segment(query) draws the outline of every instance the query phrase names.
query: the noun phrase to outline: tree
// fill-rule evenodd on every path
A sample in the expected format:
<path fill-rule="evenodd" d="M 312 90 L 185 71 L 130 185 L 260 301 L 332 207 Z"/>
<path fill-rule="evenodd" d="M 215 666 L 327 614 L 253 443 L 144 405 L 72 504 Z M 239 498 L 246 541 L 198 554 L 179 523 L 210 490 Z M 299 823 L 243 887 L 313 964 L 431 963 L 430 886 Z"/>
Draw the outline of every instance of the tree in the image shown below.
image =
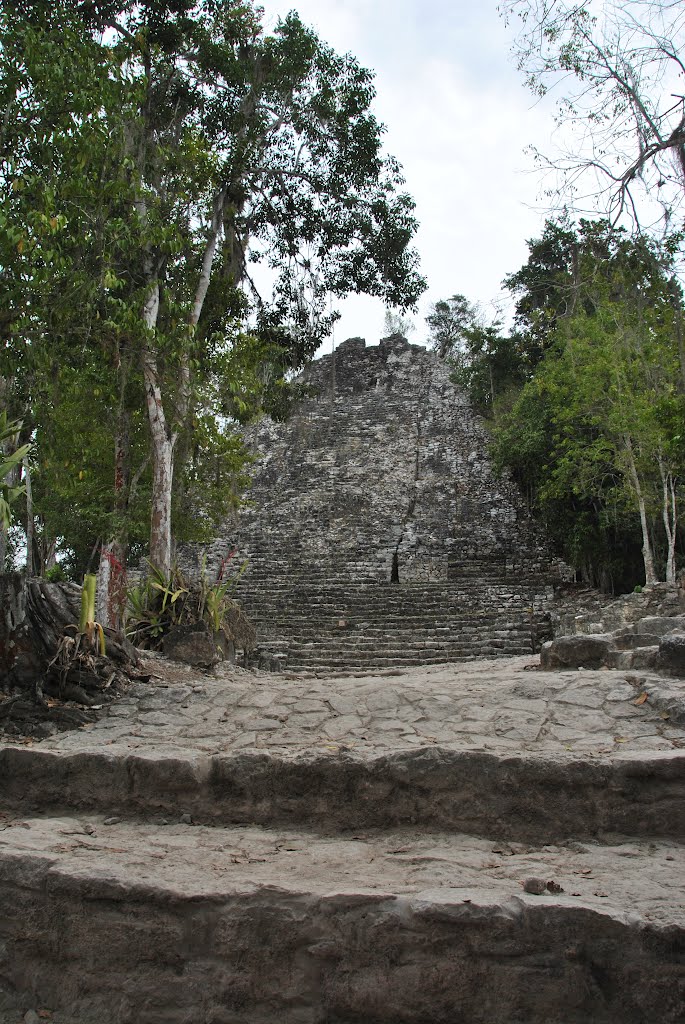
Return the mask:
<path fill-rule="evenodd" d="M 509 464 L 527 485 L 535 502 L 555 531 L 568 558 L 587 567 L 595 566 L 595 579 L 609 559 L 606 530 L 628 539 L 638 526 L 645 583 L 656 582 L 662 567 L 666 580 L 675 580 L 678 501 L 683 468 L 683 454 L 680 427 L 685 409 L 685 391 L 682 385 L 677 325 L 682 296 L 675 303 L 672 260 L 667 249 L 643 238 L 629 239 L 623 232 L 603 233 L 601 224 L 585 225 L 584 238 L 603 239 L 600 258 L 577 236 L 569 249 L 579 257 L 570 262 L 583 272 L 565 279 L 560 268 L 549 294 L 549 330 L 545 351 L 510 413 L 495 431 L 499 462 Z M 577 300 L 561 316 L 557 287 L 564 293 L 569 278 L 575 281 Z M 519 281 L 537 282 L 539 265 L 535 263 L 529 274 L 519 273 Z M 612 572 L 626 573 L 613 557 Z"/>
<path fill-rule="evenodd" d="M 502 332 L 500 323 L 496 321 L 492 324 L 475 327 L 465 335 L 463 351 L 459 359 L 454 361 L 454 371 L 453 378 L 457 384 L 464 388 L 473 404 L 482 415 L 495 420 L 505 411 L 528 377 L 528 371 L 520 337 L 517 333 L 507 334 Z"/>
<path fill-rule="evenodd" d="M 390 309 L 386 309 L 383 328 L 384 335 L 388 337 L 392 335 L 400 335 L 405 338 L 408 338 L 410 334 L 414 333 L 416 329 L 415 325 L 411 319 L 402 315 Z"/>
<path fill-rule="evenodd" d="M 499 321 L 487 324 L 477 308 L 463 295 L 457 294 L 446 300 L 441 300 L 434 304 L 426 320 L 430 331 L 429 344 L 452 368 L 453 381 L 464 389 L 479 412 L 488 417 L 497 417 L 512 390 L 520 388 L 525 380 L 524 365 L 518 335 L 503 335 Z"/>
<path fill-rule="evenodd" d="M 566 0 L 503 0 L 499 8 L 506 18 L 518 17 L 522 30 L 513 47 L 528 85 L 537 96 L 561 86 L 563 93 L 557 101 L 557 120 L 562 138 L 569 138 L 568 148 L 557 157 L 536 153 L 541 166 L 560 173 L 561 182 L 547 193 L 556 199 L 560 194 L 578 210 L 594 209 L 598 202 L 614 226 L 627 215 L 639 224 L 649 213 L 651 203 L 670 224 L 685 195 L 685 111 L 682 83 L 685 64 L 681 55 L 685 47 L 685 11 L 682 4 L 661 0 L 605 0 L 601 3 Z"/>
<path fill-rule="evenodd" d="M 371 76 L 350 56 L 339 57 L 291 14 L 270 37 L 263 34 L 257 8 L 230 0 L 63 3 L 8 4 L 0 22 L 1 48 L 6 69 L 3 179 L 24 204 L 8 204 L 3 215 L 12 235 L 7 265 L 25 262 L 22 226 L 29 206 L 56 244 L 32 238 L 30 281 L 35 293 L 28 309 L 12 268 L 8 290 L 15 301 L 7 327 L 20 359 L 33 361 L 35 349 L 79 340 L 78 354 L 93 366 L 102 355 L 103 370 L 116 378 L 114 443 L 115 520 L 126 521 L 132 480 L 140 470 L 131 466 L 131 414 L 138 400 L 146 411 L 150 441 L 150 560 L 166 574 L 172 559 L 172 496 L 192 450 L 193 427 L 217 413 L 215 374 L 231 370 L 226 354 L 248 337 L 258 363 L 268 359 L 281 378 L 311 356 L 335 317 L 325 313 L 326 296 L 364 290 L 399 308 L 412 307 L 424 286 L 410 242 L 417 225 L 397 162 L 381 153 L 382 129 L 369 109 L 374 95 Z M 60 284 L 73 308 L 76 286 L 82 287 L 87 329 L 72 328 L 66 311 L 48 337 L 49 304 L 44 298 Z M 258 292 L 251 266 L 260 260 L 269 264 L 277 278 L 269 301 Z M 126 546 L 125 530 L 104 549 L 113 554 Z M 74 83 L 64 98 L 59 81 Z"/>
<path fill-rule="evenodd" d="M 597 296 L 617 298 L 628 288 L 644 287 L 646 278 L 661 281 L 662 271 L 671 276 L 674 250 L 679 241 L 675 237 L 660 246 L 653 246 L 647 238 L 630 238 L 624 229 L 614 229 L 607 220 L 589 220 L 581 218 L 575 226 L 565 212 L 558 220 L 546 220 L 542 236 L 529 241 L 529 258 L 521 269 L 505 278 L 504 285 L 515 297 L 515 322 L 529 368 L 533 370 L 547 350 L 556 341 L 559 326 L 583 311 L 590 317 L 597 310 Z M 673 308 L 680 308 L 677 296 Z M 620 263 L 621 273 L 616 273 Z"/>
<path fill-rule="evenodd" d="M 426 320 L 429 330 L 429 346 L 442 358 L 457 358 L 463 349 L 468 333 L 478 325 L 478 312 L 465 296 L 458 293 L 445 300 L 440 300 L 432 305 Z"/>

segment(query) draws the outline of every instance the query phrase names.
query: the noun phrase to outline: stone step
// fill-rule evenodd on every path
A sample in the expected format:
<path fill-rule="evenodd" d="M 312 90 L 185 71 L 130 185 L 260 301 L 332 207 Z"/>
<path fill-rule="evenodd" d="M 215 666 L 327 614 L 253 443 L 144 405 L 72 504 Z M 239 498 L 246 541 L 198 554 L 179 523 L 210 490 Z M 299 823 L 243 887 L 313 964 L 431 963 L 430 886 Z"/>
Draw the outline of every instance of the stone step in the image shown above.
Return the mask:
<path fill-rule="evenodd" d="M 340 606 L 335 609 L 321 610 L 312 605 L 309 616 L 303 610 L 291 613 L 288 609 L 275 606 L 256 608 L 245 602 L 241 606 L 254 622 L 277 626 L 280 622 L 293 627 L 305 624 L 307 628 L 340 631 L 345 628 L 359 632 L 365 630 L 385 631 L 389 629 L 406 631 L 417 629 L 424 631 L 447 630 L 466 630 L 480 628 L 520 628 L 548 621 L 547 616 L 535 614 L 531 615 L 511 608 L 507 614 L 480 615 L 476 613 L 465 615 L 452 613 L 436 614 L 405 614 L 400 611 L 389 610 L 384 614 L 380 611 L 368 610 L 361 611 Z"/>
<path fill-rule="evenodd" d="M 248 594 L 264 598 L 297 601 L 307 600 L 339 603 L 345 601 L 362 604 L 377 603 L 384 605 L 398 602 L 408 604 L 430 603 L 435 604 L 460 604 L 469 599 L 478 599 L 485 608 L 493 597 L 506 597 L 512 600 L 517 598 L 522 601 L 530 596 L 530 591 L 520 591 L 513 588 L 501 589 L 495 594 L 482 588 L 471 589 L 464 587 L 439 588 L 435 587 L 428 590 L 406 587 L 401 588 L 363 585 L 355 589 L 347 587 L 298 587 L 291 584 L 287 587 L 274 587 L 265 583 L 251 585 L 249 581 L 243 586 L 233 591 L 234 595 Z"/>
<path fill-rule="evenodd" d="M 471 621 L 492 621 L 513 616 L 530 618 L 531 614 L 541 617 L 545 615 L 546 610 L 541 608 L 540 604 L 522 601 L 500 602 L 495 606 L 488 602 L 452 601 L 419 602 L 405 601 L 381 601 L 355 602 L 343 599 L 326 601 L 305 597 L 297 601 L 276 596 L 257 596 L 249 594 L 235 596 L 243 608 L 254 616 L 275 617 L 279 614 L 299 618 L 316 615 L 319 619 L 347 617 L 363 620 L 398 618 L 419 622 L 427 622 L 446 619 L 467 623 Z"/>
<path fill-rule="evenodd" d="M 681 1022 L 685 995 L 682 949 L 685 942 L 685 850 L 667 842 L 514 846 L 492 839 L 434 832 L 358 830 L 351 836 L 327 836 L 294 828 L 218 827 L 161 822 L 159 815 L 106 825 L 103 814 L 36 816 L 4 817 L 0 841 L 0 1007 L 8 1022 L 21 1020 L 27 1007 L 49 1007 L 55 1024 L 275 1024 L 468 1022 L 472 1024 L 636 1024 Z"/>
<path fill-rule="evenodd" d="M 324 657 L 306 656 L 281 657 L 277 654 L 275 659 L 268 656 L 266 662 L 261 655 L 258 660 L 260 667 L 297 672 L 301 671 L 314 672 L 321 674 L 333 674 L 345 671 L 364 671 L 408 668 L 425 666 L 457 664 L 484 658 L 491 659 L 529 654 L 530 650 L 523 650 L 519 648 L 504 652 L 488 649 L 450 654 L 409 656 L 402 658 L 395 656 L 371 658 L 339 657 L 330 657 L 327 653 Z"/>
<path fill-rule="evenodd" d="M 305 624 L 300 621 L 291 623 L 284 619 L 276 621 L 252 619 L 260 632 L 267 631 L 270 638 L 275 638 L 280 635 L 287 636 L 295 640 L 316 638 L 322 641 L 370 646 L 376 643 L 392 642 L 398 645 L 406 643 L 424 645 L 433 642 L 439 644 L 471 640 L 483 636 L 483 630 L 474 625 L 464 626 L 444 626 L 438 627 L 420 626 L 410 629 L 390 623 L 383 628 L 339 627 L 329 622 L 322 623 L 314 622 Z M 526 622 L 518 624 L 493 624 L 487 631 L 486 637 L 494 639 L 516 635 L 531 635 L 531 623 Z"/>
<path fill-rule="evenodd" d="M 532 642 L 529 636 L 523 635 L 517 638 L 509 635 L 487 639 L 478 638 L 447 641 L 441 643 L 435 640 L 402 643 L 395 640 L 360 642 L 330 640 L 311 641 L 305 637 L 290 637 L 273 634 L 263 643 L 258 645 L 262 649 L 277 647 L 287 649 L 293 654 L 298 653 L 317 652 L 333 654 L 353 653 L 361 656 L 377 653 L 386 656 L 396 655 L 400 657 L 410 654 L 414 655 L 463 652 L 467 653 L 488 647 L 497 650 L 516 648 L 532 649 Z"/>
<path fill-rule="evenodd" d="M 263 599 L 298 600 L 305 598 L 315 601 L 332 601 L 336 603 L 345 600 L 363 603 L 428 603 L 436 604 L 443 603 L 457 604 L 475 600 L 486 606 L 495 599 L 518 600 L 524 603 L 532 594 L 547 593 L 539 588 L 528 590 L 516 587 L 476 588 L 458 587 L 420 591 L 403 588 L 399 591 L 394 588 L 380 585 L 363 585 L 367 589 L 355 591 L 343 586 L 336 587 L 300 588 L 292 584 L 278 588 L 264 582 L 256 581 L 252 584 L 247 582 L 234 590 L 235 595 L 246 594 Z"/>
<path fill-rule="evenodd" d="M 506 597 L 510 595 L 524 597 L 531 593 L 547 595 L 547 588 L 537 581 L 528 585 L 518 579 L 507 581 L 473 581 L 473 583 L 457 582 L 450 584 L 450 594 L 459 597 L 477 598 L 483 601 L 501 596 Z M 296 586 L 311 588 L 316 586 L 323 593 L 329 584 L 341 589 L 350 587 L 343 579 L 336 581 L 329 573 L 317 578 L 308 573 L 300 579 L 289 577 L 287 582 L 280 586 L 274 585 L 272 573 L 262 575 L 248 576 L 237 589 L 247 589 L 251 591 L 266 590 L 273 592 L 288 592 Z M 360 579 L 359 586 L 367 587 L 369 591 L 380 591 L 393 590 L 385 580 L 381 581 L 373 579 L 366 580 Z"/>
<path fill-rule="evenodd" d="M 517 574 L 484 576 L 466 576 L 429 583 L 425 582 L 391 584 L 386 580 L 380 581 L 374 578 L 368 581 L 355 577 L 348 566 L 345 572 L 339 573 L 333 568 L 316 569 L 309 572 L 303 569 L 301 573 L 289 572 L 282 576 L 272 567 L 267 566 L 260 569 L 251 569 L 245 572 L 236 585 L 259 583 L 265 587 L 276 589 L 285 589 L 292 588 L 296 585 L 313 589 L 321 589 L 335 587 L 350 589 L 364 587 L 370 590 L 395 591 L 429 589 L 433 590 L 456 591 L 462 590 L 470 592 L 483 589 L 484 587 L 508 589 L 546 589 L 547 583 L 538 576 L 525 577 Z"/>
<path fill-rule="evenodd" d="M 273 639 L 260 646 L 263 648 L 276 647 L 287 649 L 292 655 L 321 654 L 332 656 L 349 654 L 361 657 L 377 654 L 387 659 L 396 656 L 401 659 L 409 656 L 436 655 L 456 653 L 468 653 L 488 648 L 499 652 L 511 648 L 531 650 L 530 638 L 523 638 L 517 641 L 507 638 L 498 640 L 475 640 L 471 643 L 449 643 L 441 644 L 434 641 L 423 644 L 410 644 L 402 645 L 389 642 L 382 644 L 327 643 L 303 640 Z"/>
<path fill-rule="evenodd" d="M 75 812 L 138 816 L 159 813 L 166 817 L 183 809 L 203 824 L 303 825 L 329 830 L 407 826 L 465 832 L 523 842 L 560 842 L 571 838 L 590 839 L 607 832 L 685 841 L 685 756 L 655 750 L 624 758 L 585 760 L 571 756 L 551 758 L 419 745 L 377 757 L 340 752 L 334 742 L 329 751 L 310 749 L 295 760 L 272 749 L 211 755 L 175 753 L 171 746 L 150 753 L 112 752 L 92 741 L 73 752 L 9 746 L 0 749 L 0 777 L 4 780 L 0 808 L 22 814 Z M 280 728 L 278 720 L 248 720 L 246 730 L 264 728 L 272 744 Z M 348 726 L 344 715 L 339 726 Z"/>
<path fill-rule="evenodd" d="M 302 602 L 299 606 L 273 600 L 254 601 L 246 599 L 240 602 L 245 611 L 255 617 L 270 619 L 284 618 L 310 621 L 315 617 L 318 622 L 329 622 L 343 618 L 354 622 L 385 623 L 389 621 L 413 625 L 446 623 L 465 626 L 475 623 L 493 623 L 504 620 L 520 621 L 546 618 L 543 612 L 531 611 L 529 607 L 513 607 L 492 609 L 453 605 L 418 606 L 409 604 L 354 605 L 350 602 L 331 602 L 324 605 L 314 602 Z"/>
<path fill-rule="evenodd" d="M 477 656 L 529 653 L 538 648 L 549 628 L 546 614 L 536 609 L 530 594 L 524 596 L 508 581 L 488 590 L 481 578 L 466 587 L 448 582 L 385 586 L 311 582 L 295 586 L 292 580 L 255 583 L 244 577 L 236 594 L 257 628 L 258 647 L 262 651 L 287 655 L 287 667 L 294 669 L 388 667 L 393 657 L 399 666 L 455 661 Z"/>

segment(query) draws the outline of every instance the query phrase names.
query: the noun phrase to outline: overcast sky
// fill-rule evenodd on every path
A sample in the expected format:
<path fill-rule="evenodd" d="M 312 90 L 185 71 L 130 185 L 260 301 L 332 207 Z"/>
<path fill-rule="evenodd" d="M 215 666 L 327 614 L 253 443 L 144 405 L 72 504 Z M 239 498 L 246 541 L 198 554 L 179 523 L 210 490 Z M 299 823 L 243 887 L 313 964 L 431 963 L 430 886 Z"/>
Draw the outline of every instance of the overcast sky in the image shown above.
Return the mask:
<path fill-rule="evenodd" d="M 267 29 L 273 28 L 277 18 L 292 9 L 338 52 L 350 52 L 375 73 L 377 93 L 374 111 L 387 128 L 385 148 L 402 162 L 408 190 L 416 200 L 420 228 L 416 241 L 428 287 L 414 320 L 418 329 L 410 338 L 417 343 L 426 337 L 425 317 L 431 303 L 459 292 L 481 305 L 486 315 L 496 316 L 495 305 L 503 300 L 500 284 L 505 274 L 516 271 L 527 259 L 526 240 L 540 235 L 545 215 L 538 197 L 540 183 L 525 147 L 532 143 L 547 149 L 553 127 L 551 103 L 538 104 L 524 87 L 509 52 L 513 32 L 498 17 L 495 0 L 282 0 L 261 0 Z M 335 327 L 335 343 L 355 335 L 365 337 L 368 344 L 376 344 L 383 332 L 384 308 L 379 301 L 355 295 L 342 304 L 342 319 Z"/>

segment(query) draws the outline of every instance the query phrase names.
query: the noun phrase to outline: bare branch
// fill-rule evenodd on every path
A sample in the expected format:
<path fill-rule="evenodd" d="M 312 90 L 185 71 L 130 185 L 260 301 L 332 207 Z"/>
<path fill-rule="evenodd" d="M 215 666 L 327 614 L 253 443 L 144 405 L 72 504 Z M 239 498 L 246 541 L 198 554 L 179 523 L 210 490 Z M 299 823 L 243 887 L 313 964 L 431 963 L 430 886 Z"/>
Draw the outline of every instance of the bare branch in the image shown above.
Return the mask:
<path fill-rule="evenodd" d="M 685 59 L 680 57 L 685 45 L 685 15 L 682 4 L 648 3 L 643 0 L 606 1 L 603 5 L 578 4 L 568 0 L 504 0 L 499 11 L 509 23 L 515 14 L 522 28 L 513 48 L 529 86 L 539 96 L 563 81 L 564 94 L 557 102 L 557 123 L 561 138 L 572 138 L 568 145 L 573 156 L 557 153 L 541 159 L 542 166 L 559 173 L 558 200 L 574 202 L 574 193 L 580 179 L 588 171 L 592 185 L 585 198 L 594 198 L 594 212 L 602 205 L 615 223 L 625 215 L 638 225 L 650 206 L 657 206 L 668 223 L 685 198 L 685 117 L 683 99 L 676 90 L 685 71 Z M 669 157 L 674 159 L 678 172 L 677 177 L 669 172 Z"/>

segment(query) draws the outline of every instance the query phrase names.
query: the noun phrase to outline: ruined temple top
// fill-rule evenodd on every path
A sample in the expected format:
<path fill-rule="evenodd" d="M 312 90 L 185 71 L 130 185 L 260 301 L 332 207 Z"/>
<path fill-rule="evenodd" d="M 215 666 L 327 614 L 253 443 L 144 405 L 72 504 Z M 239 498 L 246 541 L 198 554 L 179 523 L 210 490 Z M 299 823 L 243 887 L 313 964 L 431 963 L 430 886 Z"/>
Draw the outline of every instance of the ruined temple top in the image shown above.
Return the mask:
<path fill-rule="evenodd" d="M 337 395 L 342 396 L 390 386 L 398 377 L 398 371 L 401 367 L 414 368 L 432 363 L 437 370 L 438 358 L 423 346 L 412 344 L 400 334 L 394 334 L 380 340 L 379 345 L 366 347 L 365 339 L 358 337 L 349 338 L 340 344 L 332 354 L 321 357 L 310 365 L 303 375 L 303 380 L 318 389 L 321 394 Z"/>

